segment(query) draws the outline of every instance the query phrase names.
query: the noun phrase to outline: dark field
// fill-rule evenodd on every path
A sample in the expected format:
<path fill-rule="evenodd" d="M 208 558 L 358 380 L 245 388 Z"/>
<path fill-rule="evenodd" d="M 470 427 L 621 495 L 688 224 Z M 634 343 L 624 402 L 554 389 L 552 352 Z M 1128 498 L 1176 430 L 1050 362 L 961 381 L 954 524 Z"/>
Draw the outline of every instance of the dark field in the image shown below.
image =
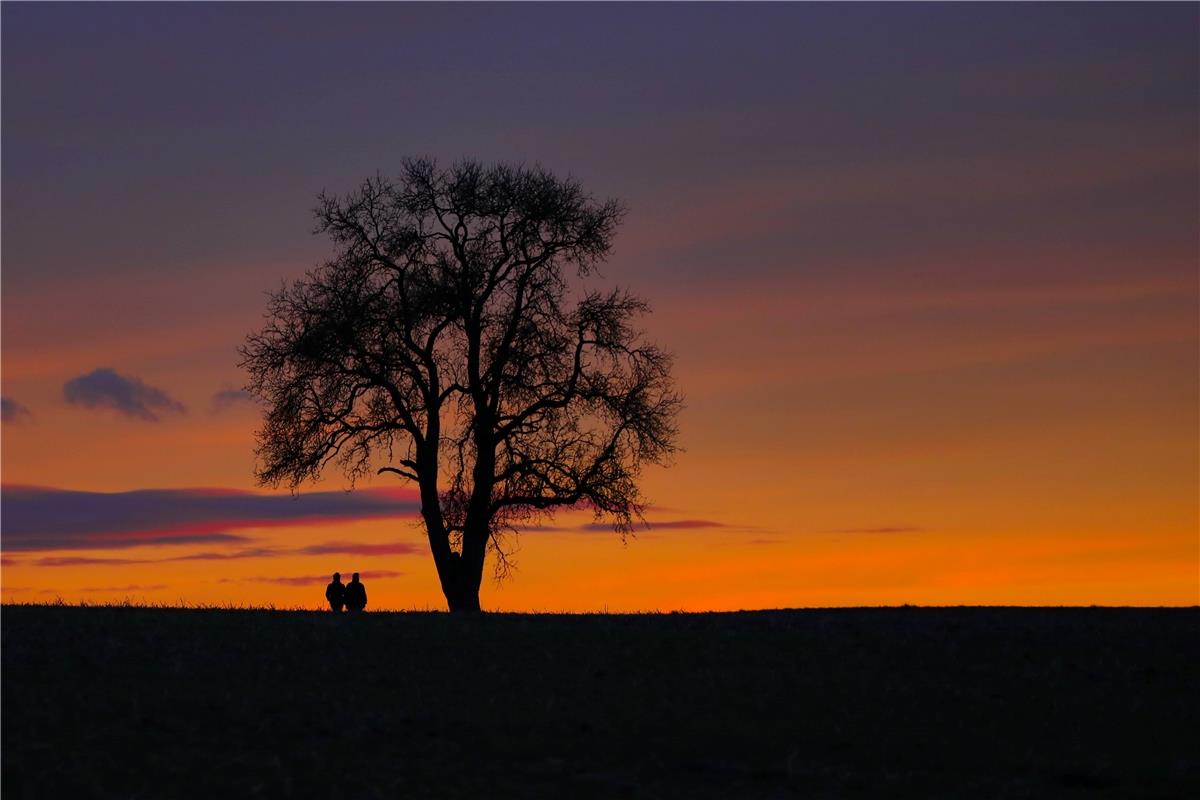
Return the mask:
<path fill-rule="evenodd" d="M 4 798 L 436 797 L 688 798 L 827 797 L 1200 797 L 1200 610 L 962 608 L 829 610 L 697 615 L 579 616 L 368 614 L 357 619 L 305 612 L 7 606 L 2 609 L 2 790 Z"/>

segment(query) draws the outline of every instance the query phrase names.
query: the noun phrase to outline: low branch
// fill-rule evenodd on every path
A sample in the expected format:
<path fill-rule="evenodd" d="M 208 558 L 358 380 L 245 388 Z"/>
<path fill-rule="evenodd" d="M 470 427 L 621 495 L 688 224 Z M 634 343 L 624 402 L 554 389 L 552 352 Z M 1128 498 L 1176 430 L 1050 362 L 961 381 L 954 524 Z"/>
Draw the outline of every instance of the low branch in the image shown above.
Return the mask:
<path fill-rule="evenodd" d="M 394 467 L 387 466 L 379 468 L 376 474 L 381 475 L 385 473 L 393 473 L 401 476 L 415 482 L 419 482 L 419 477 L 414 473 Z"/>

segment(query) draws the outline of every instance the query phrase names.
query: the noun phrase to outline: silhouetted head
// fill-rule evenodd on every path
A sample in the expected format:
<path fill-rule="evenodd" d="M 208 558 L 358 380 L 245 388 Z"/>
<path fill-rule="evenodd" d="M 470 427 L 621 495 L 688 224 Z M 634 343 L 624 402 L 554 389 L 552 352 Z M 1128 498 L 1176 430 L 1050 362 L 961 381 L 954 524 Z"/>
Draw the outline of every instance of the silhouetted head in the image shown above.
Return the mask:
<path fill-rule="evenodd" d="M 352 582 L 359 582 L 359 573 L 355 572 L 352 576 Z"/>
<path fill-rule="evenodd" d="M 333 577 L 333 582 L 340 582 L 340 573 L 335 572 L 332 577 Z"/>

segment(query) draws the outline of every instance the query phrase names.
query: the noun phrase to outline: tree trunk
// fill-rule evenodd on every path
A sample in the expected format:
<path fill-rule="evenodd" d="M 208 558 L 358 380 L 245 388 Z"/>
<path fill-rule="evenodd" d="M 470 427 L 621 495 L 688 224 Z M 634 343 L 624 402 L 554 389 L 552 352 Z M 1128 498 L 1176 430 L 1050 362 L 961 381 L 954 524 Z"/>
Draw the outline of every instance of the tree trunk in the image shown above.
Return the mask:
<path fill-rule="evenodd" d="M 479 588 L 477 584 L 472 590 L 472 587 L 459 585 L 452 594 L 447 594 L 447 600 L 450 613 L 477 613 L 481 611 L 479 599 Z"/>
<path fill-rule="evenodd" d="M 459 553 L 451 552 L 445 562 L 437 564 L 442 591 L 447 601 L 449 611 L 456 613 L 480 613 L 479 591 L 481 584 L 481 570 L 474 570 L 462 557 Z"/>

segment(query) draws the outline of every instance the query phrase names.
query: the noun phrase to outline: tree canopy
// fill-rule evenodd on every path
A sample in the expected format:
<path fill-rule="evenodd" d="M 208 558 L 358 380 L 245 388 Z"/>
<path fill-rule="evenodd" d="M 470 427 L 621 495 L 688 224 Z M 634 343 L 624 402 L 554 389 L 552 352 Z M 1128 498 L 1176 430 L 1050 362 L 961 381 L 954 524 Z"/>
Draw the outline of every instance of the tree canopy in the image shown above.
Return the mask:
<path fill-rule="evenodd" d="M 241 350 L 251 392 L 265 403 L 265 420 L 257 435 L 257 477 L 264 485 L 298 487 L 336 464 L 352 481 L 374 472 L 396 474 L 420 488 L 421 510 L 443 591 L 452 610 L 475 610 L 486 554 L 492 552 L 499 575 L 511 565 L 505 534 L 563 507 L 585 508 L 627 533 L 645 510 L 637 479 L 644 463 L 666 463 L 676 448 L 676 418 L 683 402 L 673 383 L 670 356 L 645 338 L 635 324 L 649 307 L 624 289 L 588 289 L 586 280 L 609 254 L 625 209 L 616 200 L 597 201 L 572 179 L 560 179 L 545 169 L 464 161 L 445 169 L 428 159 L 409 159 L 395 179 L 377 175 L 346 196 L 321 194 L 316 212 L 318 227 L 335 244 L 335 257 L 271 295 L 264 328 L 248 337 Z"/>

